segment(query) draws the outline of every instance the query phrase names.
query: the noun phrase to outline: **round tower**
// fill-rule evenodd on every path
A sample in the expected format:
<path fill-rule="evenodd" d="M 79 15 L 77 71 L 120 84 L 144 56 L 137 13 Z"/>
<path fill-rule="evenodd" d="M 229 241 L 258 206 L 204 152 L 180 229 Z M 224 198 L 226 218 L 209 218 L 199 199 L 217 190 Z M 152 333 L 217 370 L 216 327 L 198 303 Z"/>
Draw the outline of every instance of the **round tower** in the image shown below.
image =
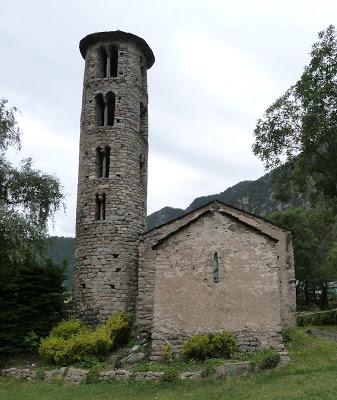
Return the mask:
<path fill-rule="evenodd" d="M 85 62 L 81 119 L 76 227 L 76 238 L 74 284 L 74 298 L 77 315 L 88 323 L 94 324 L 102 321 L 113 312 L 134 309 L 137 290 L 137 252 L 140 235 L 145 231 L 146 221 L 148 140 L 148 114 L 147 71 L 153 64 L 155 59 L 151 49 L 143 39 L 132 34 L 119 31 L 92 33 L 80 41 L 80 50 Z"/>

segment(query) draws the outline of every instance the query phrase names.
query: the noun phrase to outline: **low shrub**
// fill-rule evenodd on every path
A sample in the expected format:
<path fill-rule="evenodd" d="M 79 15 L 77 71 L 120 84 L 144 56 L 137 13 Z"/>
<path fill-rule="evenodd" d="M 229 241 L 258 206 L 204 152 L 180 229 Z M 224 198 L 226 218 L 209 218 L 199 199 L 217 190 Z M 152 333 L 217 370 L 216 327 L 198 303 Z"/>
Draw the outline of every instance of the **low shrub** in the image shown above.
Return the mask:
<path fill-rule="evenodd" d="M 164 374 L 162 378 L 162 381 L 167 382 L 175 382 L 177 381 L 179 376 L 179 372 L 173 367 L 171 368 L 169 368 L 164 371 Z"/>
<path fill-rule="evenodd" d="M 282 334 L 283 342 L 286 344 L 292 342 L 294 339 L 294 330 L 290 328 L 282 330 Z"/>
<path fill-rule="evenodd" d="M 117 348 L 118 347 L 127 343 L 130 337 L 133 320 L 133 315 L 129 313 L 124 313 L 120 312 L 110 316 L 105 323 L 104 327 L 110 335 L 113 340 L 113 346 Z"/>
<path fill-rule="evenodd" d="M 169 344 L 165 344 L 162 349 L 162 358 L 165 363 L 171 363 L 173 361 L 173 357 L 172 346 Z"/>
<path fill-rule="evenodd" d="M 106 323 L 94 329 L 90 329 L 78 320 L 74 320 L 64 321 L 52 329 L 48 337 L 41 340 L 39 351 L 41 357 L 50 362 L 60 365 L 68 365 L 74 363 L 83 362 L 94 357 L 99 359 L 107 355 L 111 349 L 124 343 L 128 340 L 131 329 L 132 319 L 129 314 L 123 313 L 119 313 L 109 317 Z"/>
<path fill-rule="evenodd" d="M 85 360 L 93 356 L 98 357 L 102 357 L 108 354 L 109 350 L 112 348 L 113 342 L 108 333 L 105 329 L 100 328 L 93 331 L 86 331 L 70 337 L 68 340 L 65 340 L 65 345 L 63 349 L 55 354 L 54 359 L 55 363 L 61 365 L 66 365 Z"/>
<path fill-rule="evenodd" d="M 223 364 L 223 359 L 206 359 L 202 366 L 202 370 L 201 374 L 203 377 L 212 376 L 216 372 L 216 368 L 220 365 Z"/>
<path fill-rule="evenodd" d="M 183 344 L 181 351 L 182 356 L 187 359 L 204 360 L 207 358 L 230 358 L 236 349 L 236 342 L 235 338 L 231 333 L 227 332 L 216 332 L 218 333 L 200 334 L 196 335 L 186 340 Z"/>
<path fill-rule="evenodd" d="M 202 360 L 206 359 L 209 354 L 210 350 L 210 346 L 209 337 L 207 334 L 198 334 L 200 335 L 195 335 L 185 341 L 181 349 L 181 354 L 184 358 L 189 359 Z"/>
<path fill-rule="evenodd" d="M 333 310 L 324 311 L 320 311 L 316 312 L 299 314 L 297 317 L 297 325 L 299 326 L 318 325 L 336 325 L 337 323 L 337 309 L 331 309 Z"/>
<path fill-rule="evenodd" d="M 86 378 L 85 382 L 88 384 L 98 383 L 99 374 L 102 370 L 104 368 L 104 364 L 94 364 L 90 369 Z"/>
<path fill-rule="evenodd" d="M 231 333 L 223 331 L 225 332 L 221 332 L 210 334 L 211 356 L 213 358 L 218 358 L 222 357 L 225 358 L 229 358 L 233 355 L 236 350 L 237 346 L 235 337 Z"/>
<path fill-rule="evenodd" d="M 280 355 L 279 354 L 276 350 L 272 348 L 267 348 L 269 349 L 265 349 L 252 353 L 251 358 L 250 360 L 255 369 L 268 369 L 276 367 L 280 359 Z"/>
<path fill-rule="evenodd" d="M 52 329 L 49 334 L 50 337 L 56 337 L 64 339 L 68 339 L 72 336 L 76 335 L 88 330 L 88 329 L 80 320 L 76 319 L 70 319 L 60 323 L 54 327 Z"/>
<path fill-rule="evenodd" d="M 65 346 L 66 344 L 65 339 L 58 337 L 52 336 L 50 336 L 46 338 L 42 338 L 40 344 L 38 352 L 41 357 L 48 362 L 53 363 L 57 363 L 56 359 L 58 359 L 58 354 L 64 351 Z"/>

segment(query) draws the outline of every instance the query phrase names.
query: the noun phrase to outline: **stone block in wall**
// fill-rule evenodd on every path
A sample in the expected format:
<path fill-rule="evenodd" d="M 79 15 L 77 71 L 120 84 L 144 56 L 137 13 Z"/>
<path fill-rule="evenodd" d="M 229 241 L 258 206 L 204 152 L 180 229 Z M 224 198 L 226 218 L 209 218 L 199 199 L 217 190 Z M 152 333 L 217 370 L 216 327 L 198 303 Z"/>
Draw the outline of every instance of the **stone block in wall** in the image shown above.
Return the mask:
<path fill-rule="evenodd" d="M 115 379 L 115 370 L 105 370 L 107 371 L 102 371 L 100 372 L 98 377 L 98 381 L 109 381 Z"/>
<path fill-rule="evenodd" d="M 143 380 L 154 381 L 158 381 L 162 379 L 164 375 L 164 372 L 156 372 L 149 371 L 145 372 L 139 372 L 134 374 L 134 379 L 137 381 Z"/>
<path fill-rule="evenodd" d="M 180 379 L 183 380 L 198 380 L 202 379 L 203 375 L 202 376 L 202 371 L 197 371 L 193 372 L 185 372 L 180 375 Z"/>
<path fill-rule="evenodd" d="M 77 369 L 72 367 L 68 368 L 68 369 L 64 378 L 64 382 L 69 383 L 79 384 L 85 380 L 89 372 L 88 370 L 81 369 Z"/>
<path fill-rule="evenodd" d="M 31 381 L 33 381 L 37 379 L 37 371 L 29 368 L 7 368 L 9 369 L 5 369 L 1 370 L 1 375 L 3 376 L 17 378 L 26 380 Z"/>
<path fill-rule="evenodd" d="M 218 378 L 222 377 L 235 376 L 243 376 L 249 373 L 252 369 L 252 364 L 249 362 L 227 362 L 217 367 L 215 372 L 214 377 Z"/>
<path fill-rule="evenodd" d="M 62 380 L 67 370 L 66 366 L 58 369 L 47 371 L 44 374 L 44 380 L 49 383 L 52 383 L 53 381 Z"/>
<path fill-rule="evenodd" d="M 116 369 L 115 372 L 115 379 L 118 380 L 122 380 L 122 381 L 130 379 L 130 377 L 133 375 L 130 371 L 122 369 Z"/>

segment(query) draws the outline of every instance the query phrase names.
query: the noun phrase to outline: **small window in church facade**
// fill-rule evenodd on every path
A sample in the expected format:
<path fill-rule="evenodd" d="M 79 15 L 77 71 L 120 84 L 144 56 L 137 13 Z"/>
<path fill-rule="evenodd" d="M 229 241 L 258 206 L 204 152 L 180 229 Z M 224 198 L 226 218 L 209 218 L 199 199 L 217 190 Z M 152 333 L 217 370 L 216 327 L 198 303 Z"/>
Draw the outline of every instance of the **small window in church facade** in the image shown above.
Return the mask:
<path fill-rule="evenodd" d="M 215 252 L 213 258 L 213 281 L 215 282 L 219 282 L 219 267 L 218 258 L 218 254 L 219 253 Z"/>

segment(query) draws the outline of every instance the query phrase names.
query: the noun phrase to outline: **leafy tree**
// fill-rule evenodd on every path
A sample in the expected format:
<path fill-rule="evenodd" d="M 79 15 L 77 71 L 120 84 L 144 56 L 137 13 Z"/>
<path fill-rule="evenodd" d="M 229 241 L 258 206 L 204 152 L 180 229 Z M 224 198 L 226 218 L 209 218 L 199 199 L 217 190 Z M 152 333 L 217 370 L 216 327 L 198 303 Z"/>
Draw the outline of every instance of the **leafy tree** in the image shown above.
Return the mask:
<path fill-rule="evenodd" d="M 8 108 L 6 100 L 0 98 L 0 267 L 3 274 L 6 268 L 13 272 L 11 266 L 22 262 L 28 258 L 35 258 L 40 254 L 42 240 L 46 235 L 48 219 L 52 217 L 63 201 L 63 197 L 59 180 L 53 176 L 45 174 L 33 168 L 31 159 L 23 160 L 19 168 L 12 165 L 6 158 L 6 151 L 10 145 L 20 148 L 20 131 L 15 118 L 17 108 Z"/>
<path fill-rule="evenodd" d="M 323 308 L 328 308 L 328 283 L 337 279 L 337 246 L 336 217 L 329 211 L 322 209 L 313 209 L 291 208 L 286 210 L 274 212 L 268 215 L 268 219 L 272 222 L 285 228 L 292 231 L 295 263 L 295 270 L 296 278 L 299 282 L 297 293 L 297 298 L 299 305 L 303 300 L 307 307 L 311 298 L 314 303 L 318 303 Z M 316 292 L 320 292 L 320 297 L 319 302 L 316 296 Z"/>
<path fill-rule="evenodd" d="M 324 31 L 319 33 L 319 39 L 312 47 L 310 64 L 306 66 L 300 79 L 269 107 L 258 122 L 254 131 L 255 139 L 253 146 L 253 151 L 264 163 L 268 170 L 275 169 L 274 176 L 278 197 L 284 200 L 288 199 L 291 194 L 290 186 L 294 192 L 308 194 L 311 201 L 315 202 L 323 200 L 332 203 L 335 207 L 337 198 L 337 53 L 337 41 L 335 28 L 331 25 Z"/>
<path fill-rule="evenodd" d="M 47 223 L 61 205 L 63 201 L 60 183 L 58 179 L 33 168 L 31 159 L 22 160 L 20 168 L 15 166 L 6 158 L 6 151 L 11 145 L 20 148 L 20 131 L 15 118 L 17 111 L 15 107 L 9 108 L 6 100 L 0 98 L 0 305 L 0 358 L 13 353 L 24 348 L 28 343 L 31 348 L 32 342 L 37 341 L 40 335 L 46 335 L 50 328 L 60 319 L 64 312 L 63 292 L 64 268 L 53 264 L 43 258 L 43 248 L 44 240 L 47 234 Z"/>
<path fill-rule="evenodd" d="M 40 265 L 27 263 L 23 265 L 16 266 L 18 270 L 16 274 L 9 281 L 0 280 L 0 361 L 13 354 L 19 351 L 36 350 L 40 336 L 46 336 L 52 327 L 64 316 L 66 312 L 64 300 L 64 289 L 62 285 L 64 278 L 64 266 L 54 265 L 51 261 L 47 261 Z"/>

